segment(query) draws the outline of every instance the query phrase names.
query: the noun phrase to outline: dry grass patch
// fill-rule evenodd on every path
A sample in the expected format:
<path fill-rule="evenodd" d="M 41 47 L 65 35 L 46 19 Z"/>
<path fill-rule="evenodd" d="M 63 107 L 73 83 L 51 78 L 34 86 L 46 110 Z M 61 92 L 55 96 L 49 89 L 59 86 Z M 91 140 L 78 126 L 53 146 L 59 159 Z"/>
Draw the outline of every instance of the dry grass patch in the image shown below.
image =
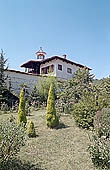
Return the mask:
<path fill-rule="evenodd" d="M 36 111 L 32 112 L 31 116 L 28 116 L 28 121 L 31 120 L 35 123 L 36 134 L 38 134 L 38 137 L 34 138 L 28 140 L 25 147 L 21 150 L 20 155 L 19 155 L 22 160 L 26 160 L 29 161 L 34 164 L 40 164 L 42 169 L 53 170 L 95 170 L 89 157 L 89 153 L 87 152 L 88 144 L 89 144 L 88 131 L 80 129 L 76 126 L 73 117 L 70 115 L 65 115 L 61 116 L 60 120 L 62 124 L 60 125 L 58 129 L 50 129 L 46 127 L 46 125 L 45 110 L 39 110 L 41 111 Z"/>

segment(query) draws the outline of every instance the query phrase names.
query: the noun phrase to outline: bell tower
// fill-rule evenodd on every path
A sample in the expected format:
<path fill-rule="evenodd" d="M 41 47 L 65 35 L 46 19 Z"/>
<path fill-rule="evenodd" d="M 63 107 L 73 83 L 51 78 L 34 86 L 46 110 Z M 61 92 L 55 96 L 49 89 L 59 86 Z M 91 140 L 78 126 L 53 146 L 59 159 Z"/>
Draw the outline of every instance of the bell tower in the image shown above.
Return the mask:
<path fill-rule="evenodd" d="M 46 51 L 45 53 L 42 48 L 41 46 L 39 51 L 35 53 L 38 61 L 44 60 L 46 55 Z"/>

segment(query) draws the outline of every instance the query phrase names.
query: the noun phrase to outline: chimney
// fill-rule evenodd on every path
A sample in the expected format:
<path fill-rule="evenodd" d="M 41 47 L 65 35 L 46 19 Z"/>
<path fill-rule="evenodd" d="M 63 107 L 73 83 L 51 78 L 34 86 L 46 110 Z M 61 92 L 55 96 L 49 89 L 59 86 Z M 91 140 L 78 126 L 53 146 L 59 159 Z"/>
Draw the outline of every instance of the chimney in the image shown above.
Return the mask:
<path fill-rule="evenodd" d="M 67 55 L 65 54 L 64 54 L 62 55 L 65 60 Z"/>

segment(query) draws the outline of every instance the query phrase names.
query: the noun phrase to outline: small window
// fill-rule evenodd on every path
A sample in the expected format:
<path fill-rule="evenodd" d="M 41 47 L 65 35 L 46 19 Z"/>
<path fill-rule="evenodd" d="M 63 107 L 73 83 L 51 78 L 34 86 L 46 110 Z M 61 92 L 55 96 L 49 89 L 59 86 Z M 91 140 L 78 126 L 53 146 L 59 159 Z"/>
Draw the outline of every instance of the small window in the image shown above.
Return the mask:
<path fill-rule="evenodd" d="M 72 73 L 72 69 L 71 68 L 67 68 L 67 73 L 73 74 Z"/>
<path fill-rule="evenodd" d="M 58 70 L 61 70 L 62 72 L 62 65 L 58 64 Z"/>

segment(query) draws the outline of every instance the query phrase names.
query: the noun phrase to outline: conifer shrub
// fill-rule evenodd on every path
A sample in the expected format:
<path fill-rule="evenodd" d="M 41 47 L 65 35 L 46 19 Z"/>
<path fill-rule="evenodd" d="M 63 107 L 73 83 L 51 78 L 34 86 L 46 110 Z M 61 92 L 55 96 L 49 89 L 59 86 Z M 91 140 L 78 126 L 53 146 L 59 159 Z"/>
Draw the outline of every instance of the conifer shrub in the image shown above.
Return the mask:
<path fill-rule="evenodd" d="M 23 88 L 20 93 L 19 106 L 18 115 L 18 119 L 17 120 L 18 124 L 22 123 L 26 124 L 27 122 L 27 120 L 25 110 L 25 104 L 24 93 Z"/>
<path fill-rule="evenodd" d="M 27 135 L 30 137 L 36 137 L 36 131 L 35 133 L 34 123 L 31 121 L 30 121 L 27 127 Z"/>
<path fill-rule="evenodd" d="M 59 122 L 59 118 L 56 114 L 55 102 L 55 98 L 54 89 L 53 83 L 51 83 L 48 95 L 47 108 L 46 119 L 46 123 L 48 127 L 53 128 L 57 126 L 58 126 Z"/>

